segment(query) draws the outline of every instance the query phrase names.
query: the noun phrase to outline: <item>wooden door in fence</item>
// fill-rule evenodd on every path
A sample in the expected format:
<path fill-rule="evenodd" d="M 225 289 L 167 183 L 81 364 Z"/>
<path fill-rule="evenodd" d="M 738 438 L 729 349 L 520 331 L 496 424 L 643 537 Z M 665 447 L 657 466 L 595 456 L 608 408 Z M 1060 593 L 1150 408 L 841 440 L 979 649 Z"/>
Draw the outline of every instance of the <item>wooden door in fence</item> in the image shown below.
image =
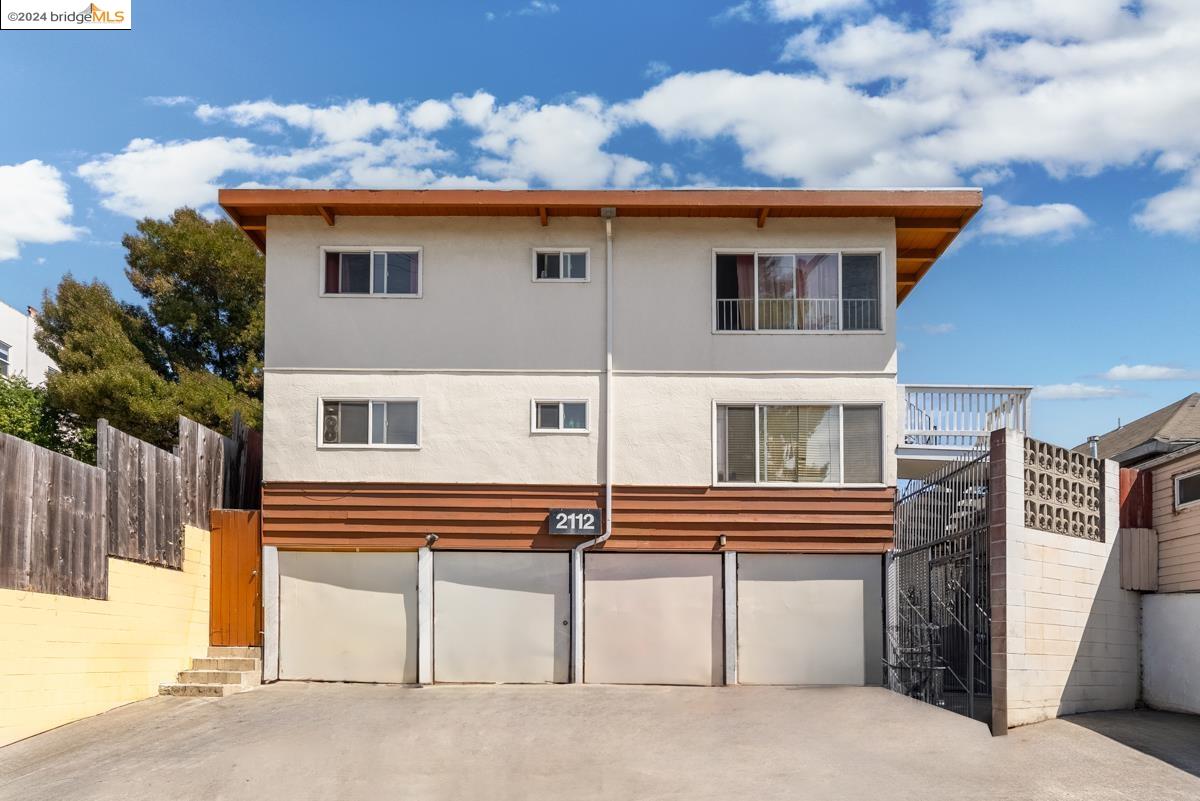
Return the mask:
<path fill-rule="evenodd" d="M 210 624 L 210 644 L 214 646 L 262 646 L 261 562 L 261 512 L 223 509 L 211 511 Z"/>

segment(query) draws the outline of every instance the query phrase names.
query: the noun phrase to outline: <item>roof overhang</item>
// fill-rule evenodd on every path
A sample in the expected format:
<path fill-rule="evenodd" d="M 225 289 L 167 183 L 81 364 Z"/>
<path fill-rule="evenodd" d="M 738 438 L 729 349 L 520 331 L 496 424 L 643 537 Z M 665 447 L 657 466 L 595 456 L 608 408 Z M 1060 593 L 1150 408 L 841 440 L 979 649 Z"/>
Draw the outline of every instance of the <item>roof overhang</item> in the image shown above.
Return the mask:
<path fill-rule="evenodd" d="M 896 226 L 897 268 L 897 301 L 902 302 L 982 206 L 982 190 L 973 188 L 955 189 L 723 189 L 701 190 L 340 190 L 224 189 L 219 192 L 219 204 L 260 250 L 266 251 L 266 218 L 273 215 L 321 217 L 331 227 L 344 216 L 521 216 L 538 218 L 546 226 L 553 217 L 599 217 L 603 208 L 615 208 L 618 217 L 718 217 L 754 219 L 761 229 L 773 218 L 824 217 L 894 218 Z"/>

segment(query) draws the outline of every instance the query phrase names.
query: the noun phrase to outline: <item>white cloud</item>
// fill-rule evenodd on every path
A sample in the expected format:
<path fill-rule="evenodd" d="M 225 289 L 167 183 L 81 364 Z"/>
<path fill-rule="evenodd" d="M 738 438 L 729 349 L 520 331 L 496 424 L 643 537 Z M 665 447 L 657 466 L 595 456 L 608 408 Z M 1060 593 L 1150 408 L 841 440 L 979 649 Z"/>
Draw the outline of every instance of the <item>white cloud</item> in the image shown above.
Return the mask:
<path fill-rule="evenodd" d="M 980 186 L 988 186 L 1003 182 L 1012 178 L 1014 174 L 1013 169 L 1006 167 L 988 167 L 979 170 L 972 174 L 969 180 L 973 184 Z"/>
<path fill-rule="evenodd" d="M 602 147 L 617 131 L 617 122 L 597 97 L 580 97 L 568 104 L 539 104 L 531 98 L 497 106 L 493 96 L 481 92 L 469 97 L 454 97 L 453 104 L 462 121 L 480 132 L 473 144 L 485 153 L 476 163 L 481 173 L 494 179 L 518 183 L 540 183 L 555 188 L 577 188 L 634 185 L 652 169 L 645 161 L 607 152 Z"/>
<path fill-rule="evenodd" d="M 171 107 L 194 103 L 194 99 L 188 96 L 176 95 L 178 96 L 150 96 L 145 98 L 145 102 L 151 105 L 167 107 Z"/>
<path fill-rule="evenodd" d="M 558 13 L 559 7 L 556 3 L 545 0 L 532 0 L 514 13 L 525 16 L 535 16 L 548 15 Z"/>
<path fill-rule="evenodd" d="M 711 17 L 711 21 L 718 24 L 732 21 L 747 22 L 752 22 L 755 18 L 754 7 L 753 0 L 743 0 L 743 2 L 730 6 L 717 14 Z"/>
<path fill-rule="evenodd" d="M 454 117 L 454 111 L 453 107 L 442 101 L 430 99 L 422 102 L 412 109 L 408 114 L 408 122 L 416 129 L 427 132 L 432 132 L 442 129 L 451 122 Z"/>
<path fill-rule="evenodd" d="M 233 170 L 247 170 L 259 165 L 253 144 L 247 140 L 218 138 L 160 143 L 150 139 L 134 139 L 120 154 L 104 154 L 80 166 L 77 173 L 104 195 L 101 203 L 110 210 L 134 217 L 166 215 L 182 205 L 201 206 L 215 201 L 218 179 Z"/>
<path fill-rule="evenodd" d="M 1117 397 L 1127 394 L 1121 388 L 1086 384 L 1075 382 L 1071 383 L 1042 385 L 1034 388 L 1033 396 L 1040 400 L 1076 400 L 1099 399 Z"/>
<path fill-rule="evenodd" d="M 203 104 L 196 109 L 196 116 L 203 121 L 227 121 L 239 127 L 262 126 L 270 128 L 281 123 L 291 127 L 306 130 L 327 141 L 340 142 L 364 138 L 378 132 L 392 132 L 402 129 L 402 118 L 398 106 L 384 102 L 374 103 L 365 99 L 356 99 L 340 105 L 316 106 L 301 104 L 282 105 L 270 100 L 249 101 L 222 107 Z"/>
<path fill-rule="evenodd" d="M 808 19 L 818 15 L 836 13 L 869 6 L 871 0 L 765 0 L 765 5 L 769 13 L 773 18 L 784 21 Z"/>
<path fill-rule="evenodd" d="M 956 330 L 955 324 L 948 322 L 940 323 L 927 323 L 921 325 L 921 330 L 925 333 L 931 335 L 944 335 L 952 333 Z"/>
<path fill-rule="evenodd" d="M 946 22 L 951 38 L 970 39 L 999 33 L 1034 34 L 1048 38 L 1075 39 L 1092 39 L 1112 33 L 1129 18 L 1125 9 L 1130 0 L 949 0 L 945 3 L 947 16 Z"/>
<path fill-rule="evenodd" d="M 1090 220 L 1084 212 L 1072 204 L 1060 203 L 1051 203 L 1036 205 L 1023 205 L 1011 204 L 997 194 L 986 198 L 980 222 L 976 230 L 981 235 L 1012 239 L 1023 239 L 1043 237 L 1063 239 L 1090 225 Z"/>
<path fill-rule="evenodd" d="M 665 62 L 656 60 L 648 62 L 643 73 L 644 77 L 654 80 L 659 80 L 671 73 L 671 66 Z"/>
<path fill-rule="evenodd" d="M 1192 170 L 1186 179 L 1177 187 L 1150 198 L 1135 216 L 1134 221 L 1137 226 L 1153 233 L 1174 233 L 1188 235 L 1200 235 L 1200 167 Z"/>
<path fill-rule="evenodd" d="M 1118 364 L 1101 375 L 1104 379 L 1112 381 L 1194 380 L 1200 379 L 1200 371 L 1195 371 L 1160 365 L 1139 364 L 1135 365 Z"/>
<path fill-rule="evenodd" d="M 0 261 L 19 258 L 21 244 L 32 243 L 48 244 L 76 239 L 83 230 L 70 224 L 73 211 L 66 185 L 57 169 L 38 160 L 30 160 L 20 164 L 0 165 Z"/>

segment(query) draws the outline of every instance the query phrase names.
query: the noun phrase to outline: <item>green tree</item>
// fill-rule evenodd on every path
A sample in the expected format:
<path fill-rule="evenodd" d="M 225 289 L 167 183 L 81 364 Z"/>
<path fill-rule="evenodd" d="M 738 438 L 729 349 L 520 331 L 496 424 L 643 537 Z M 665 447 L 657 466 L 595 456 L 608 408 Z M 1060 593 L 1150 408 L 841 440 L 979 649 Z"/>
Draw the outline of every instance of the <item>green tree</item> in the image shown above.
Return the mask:
<path fill-rule="evenodd" d="M 118 301 L 107 286 L 97 280 L 86 284 L 66 275 L 54 292 L 45 295 L 36 338 L 42 349 L 58 364 L 60 372 L 49 379 L 47 393 L 49 404 L 88 420 L 104 417 L 117 428 L 166 448 L 175 442 L 179 413 L 219 430 L 229 431 L 235 411 L 253 426 L 261 420 L 261 377 L 263 338 L 263 258 L 232 224 L 209 221 L 191 209 L 180 209 L 167 221 L 146 219 L 137 223 L 138 234 L 125 236 L 129 280 L 146 301 L 146 307 Z"/>
<path fill-rule="evenodd" d="M 93 427 L 81 425 L 76 417 L 49 404 L 45 388 L 31 385 L 23 375 L 0 377 L 0 432 L 15 436 L 41 446 L 87 462 L 94 462 L 95 432 Z"/>
<path fill-rule="evenodd" d="M 166 357 L 177 370 L 208 371 L 234 384 L 239 392 L 261 398 L 264 319 L 264 258 L 239 229 L 226 220 L 210 221 L 191 208 L 180 208 L 167 220 L 144 219 L 137 224 L 138 233 L 124 236 L 128 267 L 126 274 L 134 288 L 146 299 L 149 316 L 160 333 Z"/>

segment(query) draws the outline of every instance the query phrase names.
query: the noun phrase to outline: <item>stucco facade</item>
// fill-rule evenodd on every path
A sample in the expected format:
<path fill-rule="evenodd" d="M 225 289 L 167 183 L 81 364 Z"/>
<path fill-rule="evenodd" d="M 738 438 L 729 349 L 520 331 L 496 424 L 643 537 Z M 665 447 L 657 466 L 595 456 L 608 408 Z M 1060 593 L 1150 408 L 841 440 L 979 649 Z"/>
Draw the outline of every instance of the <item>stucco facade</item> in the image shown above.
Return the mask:
<path fill-rule="evenodd" d="M 981 204 L 978 193 L 949 190 L 886 192 L 315 192 L 226 190 L 221 204 L 266 255 L 263 543 L 280 568 L 278 588 L 266 583 L 266 674 L 302 678 L 288 655 L 303 654 L 314 664 L 344 616 L 347 631 L 373 631 L 383 597 L 351 598 L 362 576 L 344 574 L 350 561 L 413 555 L 417 576 L 387 581 L 384 596 L 404 596 L 409 628 L 379 638 L 405 647 L 339 652 L 329 678 L 418 681 L 566 681 L 709 684 L 736 682 L 740 650 L 755 682 L 879 683 L 879 570 L 891 537 L 898 417 L 895 308 Z M 385 273 L 356 278 L 357 296 L 345 296 L 347 252 L 368 250 L 355 269 L 390 270 L 391 252 L 404 260 L 403 295 L 371 293 Z M 587 253 L 588 274 L 563 281 L 536 280 L 539 249 Z M 366 436 L 388 403 L 417 404 L 417 432 L 397 441 Z M 586 424 L 548 433 L 535 423 L 538 400 L 585 405 Z M 550 533 L 551 509 L 595 510 L 600 527 L 587 536 Z M 341 606 L 306 615 L 299 579 L 339 589 Z M 759 324 L 764 300 L 787 305 L 790 325 Z M 843 293 L 846 253 L 866 261 L 853 295 Z M 737 638 L 738 584 L 743 584 L 748 618 L 745 642 Z M 738 324 L 719 323 L 718 284 L 736 310 Z M 867 324 L 846 324 L 847 299 L 871 309 Z M 799 254 L 831 254 L 820 274 L 804 272 Z M 780 627 L 804 634 L 785 649 L 771 632 Z M 348 408 L 358 429 L 348 445 L 339 440 Z M 781 258 L 783 278 L 764 276 L 763 259 Z M 740 553 L 755 553 L 754 570 L 739 578 Z M 420 253 L 419 281 L 411 280 L 412 254 Z M 738 472 L 727 466 L 736 440 Z"/>
<path fill-rule="evenodd" d="M 24 375 L 32 384 L 40 384 L 44 382 L 50 369 L 54 368 L 54 362 L 38 348 L 34 335 L 37 329 L 36 316 L 18 310 L 0 302 L 0 374 L 14 375 Z"/>

